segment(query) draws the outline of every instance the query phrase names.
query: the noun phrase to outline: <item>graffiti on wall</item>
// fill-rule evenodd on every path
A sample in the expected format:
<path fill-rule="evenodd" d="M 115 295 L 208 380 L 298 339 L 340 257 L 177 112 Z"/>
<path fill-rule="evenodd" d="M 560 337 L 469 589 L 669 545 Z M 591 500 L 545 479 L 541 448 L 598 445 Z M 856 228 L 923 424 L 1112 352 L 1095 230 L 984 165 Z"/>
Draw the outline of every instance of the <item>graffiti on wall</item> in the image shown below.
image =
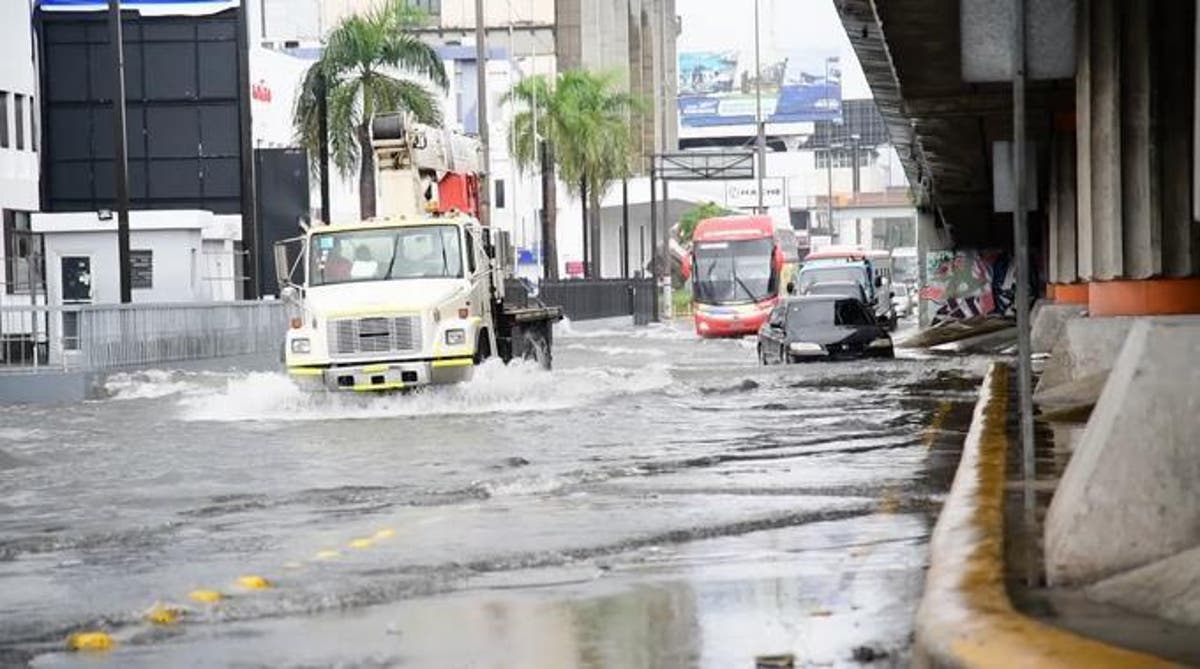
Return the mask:
<path fill-rule="evenodd" d="M 931 324 L 936 325 L 943 322 L 992 315 L 1013 315 L 1015 280 L 1009 255 L 999 250 L 945 250 L 926 252 L 926 283 L 920 294 Z"/>

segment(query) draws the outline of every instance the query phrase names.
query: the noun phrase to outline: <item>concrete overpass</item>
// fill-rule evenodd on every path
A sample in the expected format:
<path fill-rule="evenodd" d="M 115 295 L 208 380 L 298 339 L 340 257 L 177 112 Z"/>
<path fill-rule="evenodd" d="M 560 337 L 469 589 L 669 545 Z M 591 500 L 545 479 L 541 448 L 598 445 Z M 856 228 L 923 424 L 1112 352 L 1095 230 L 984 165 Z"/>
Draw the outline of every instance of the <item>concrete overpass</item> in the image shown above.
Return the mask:
<path fill-rule="evenodd" d="M 1193 487 L 1200 476 L 1200 307 L 1200 177 L 1197 102 L 1197 0 L 1073 0 L 1060 27 L 1037 25 L 1040 39 L 1074 41 L 1074 74 L 1059 80 L 1030 82 L 1028 136 L 1035 143 L 1036 207 L 1029 219 L 1036 293 L 1046 298 L 1034 323 L 1035 348 L 1051 354 L 1035 397 L 1043 405 L 1066 398 L 1091 412 L 1045 520 L 1045 568 L 1051 584 L 1081 586 L 1093 597 L 1194 626 L 1200 623 L 1200 498 Z M 963 0 L 834 0 L 916 194 L 924 238 L 947 248 L 1011 248 L 1012 214 L 993 214 L 993 142 L 1013 138 L 1009 84 L 972 84 L 962 79 Z"/>

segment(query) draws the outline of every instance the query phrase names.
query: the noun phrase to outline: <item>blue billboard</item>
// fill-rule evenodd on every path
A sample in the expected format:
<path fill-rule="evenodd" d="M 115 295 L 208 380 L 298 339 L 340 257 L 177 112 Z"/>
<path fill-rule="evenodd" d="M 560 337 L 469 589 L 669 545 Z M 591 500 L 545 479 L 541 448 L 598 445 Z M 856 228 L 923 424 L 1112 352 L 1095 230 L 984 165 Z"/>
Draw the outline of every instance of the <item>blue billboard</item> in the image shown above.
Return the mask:
<path fill-rule="evenodd" d="M 756 92 L 761 85 L 763 119 L 768 123 L 791 123 L 841 119 L 841 69 L 838 57 L 797 53 L 790 53 L 772 62 L 761 64 L 761 83 L 757 75 L 752 54 L 748 60 L 735 51 L 708 52 L 681 52 L 678 59 L 679 87 L 678 101 L 681 134 L 687 136 L 688 130 L 725 126 L 754 125 L 756 118 Z"/>

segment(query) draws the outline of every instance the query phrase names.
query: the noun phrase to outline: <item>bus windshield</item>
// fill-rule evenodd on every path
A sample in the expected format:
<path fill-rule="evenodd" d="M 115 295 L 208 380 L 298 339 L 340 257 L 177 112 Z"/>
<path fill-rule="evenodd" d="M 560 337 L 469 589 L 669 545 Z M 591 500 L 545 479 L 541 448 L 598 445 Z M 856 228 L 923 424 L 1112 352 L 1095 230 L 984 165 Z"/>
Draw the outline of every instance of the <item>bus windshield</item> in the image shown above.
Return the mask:
<path fill-rule="evenodd" d="M 726 304 L 756 302 L 767 298 L 775 292 L 775 279 L 772 267 L 774 243 L 770 237 L 761 239 L 714 242 L 698 242 L 695 246 L 695 271 L 693 277 L 694 296 L 696 302 L 706 304 Z"/>
<path fill-rule="evenodd" d="M 457 278 L 462 276 L 462 256 L 458 226 L 448 225 L 423 226 L 356 230 L 313 234 L 310 247 L 309 286 L 318 286 L 352 282 L 422 278 Z"/>

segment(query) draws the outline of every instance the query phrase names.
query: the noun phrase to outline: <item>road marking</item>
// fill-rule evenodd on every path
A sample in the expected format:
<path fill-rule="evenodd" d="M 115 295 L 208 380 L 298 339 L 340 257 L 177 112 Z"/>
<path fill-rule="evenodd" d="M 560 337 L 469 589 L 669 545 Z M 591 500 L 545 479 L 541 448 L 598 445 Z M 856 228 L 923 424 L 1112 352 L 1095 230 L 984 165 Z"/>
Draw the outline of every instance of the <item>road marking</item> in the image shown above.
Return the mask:
<path fill-rule="evenodd" d="M 361 550 L 371 548 L 374 543 L 374 538 L 359 538 L 351 541 L 348 545 L 352 548 Z"/>
<path fill-rule="evenodd" d="M 395 530 L 390 528 L 385 528 L 380 530 L 374 534 L 373 538 L 377 540 L 385 539 L 393 537 L 395 534 Z"/>
<path fill-rule="evenodd" d="M 215 603 L 225 598 L 219 591 L 207 589 L 197 589 L 189 593 L 188 597 L 194 601 L 202 603 Z"/>
<path fill-rule="evenodd" d="M 316 553 L 315 559 L 320 560 L 329 560 L 338 558 L 342 554 L 336 550 L 323 550 Z"/>
<path fill-rule="evenodd" d="M 269 580 L 261 576 L 253 575 L 238 577 L 237 584 L 241 587 L 248 590 L 258 590 L 269 589 L 274 586 Z"/>
<path fill-rule="evenodd" d="M 98 631 L 90 631 L 72 634 L 68 637 L 67 644 L 68 649 L 74 651 L 106 651 L 112 649 L 116 644 L 115 640 L 107 633 Z"/>
<path fill-rule="evenodd" d="M 177 623 L 182 616 L 182 610 L 178 607 L 173 606 L 160 603 L 155 603 L 144 615 L 144 619 L 148 622 L 158 625 L 169 625 Z"/>

